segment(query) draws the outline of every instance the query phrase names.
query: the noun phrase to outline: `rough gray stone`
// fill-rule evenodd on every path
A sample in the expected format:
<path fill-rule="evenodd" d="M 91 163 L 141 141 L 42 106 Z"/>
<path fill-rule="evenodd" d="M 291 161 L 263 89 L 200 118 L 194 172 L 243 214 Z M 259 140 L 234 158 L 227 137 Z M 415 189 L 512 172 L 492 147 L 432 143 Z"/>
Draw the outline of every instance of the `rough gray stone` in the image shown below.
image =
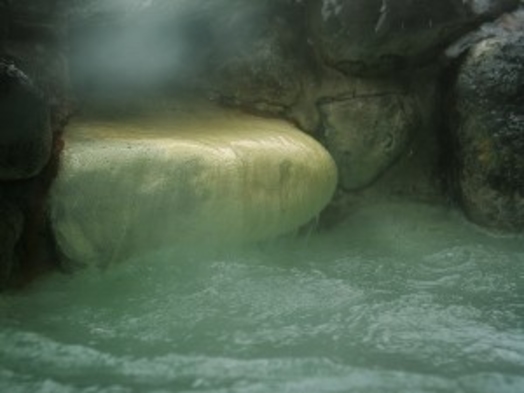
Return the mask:
<path fill-rule="evenodd" d="M 339 167 L 340 186 L 347 190 L 353 190 L 360 189 L 369 185 L 397 160 L 409 143 L 411 134 L 418 123 L 418 114 L 410 97 L 397 92 L 385 92 L 359 95 L 321 104 L 320 108 L 326 145 Z"/>
<path fill-rule="evenodd" d="M 215 49 L 211 62 L 212 85 L 219 95 L 230 99 L 236 103 L 265 111 L 281 113 L 297 102 L 307 87 L 307 81 L 313 79 L 313 60 L 306 38 L 304 9 L 289 1 L 258 1 L 236 7 L 234 19 L 223 13 L 222 18 L 211 18 L 213 35 L 216 39 Z M 223 46 L 223 42 L 228 42 L 227 46 Z M 242 32 L 239 38 L 238 32 Z M 219 16 L 221 11 L 217 10 Z"/>
<path fill-rule="evenodd" d="M 0 123 L 2 127 L 2 133 L 0 137 L 0 180 L 12 180 L 28 178 L 37 175 L 47 163 L 51 154 L 52 132 L 49 123 L 49 111 L 44 99 L 25 74 L 11 64 L 4 62 L 0 62 Z"/>
<path fill-rule="evenodd" d="M 460 36 L 474 29 L 482 22 L 515 8 L 518 4 L 519 0 L 474 0 L 470 1 L 456 0 L 324 0 L 309 2 L 309 12 L 312 29 L 312 35 L 322 59 L 329 65 L 347 73 L 356 74 L 374 74 L 388 72 L 427 62 L 436 57 L 441 50 Z"/>
<path fill-rule="evenodd" d="M 524 94 L 524 34 L 520 33 L 486 40 L 473 47 L 460 69 L 455 89 L 457 118 L 453 128 L 458 149 L 458 180 L 462 201 L 469 216 L 476 222 L 493 228 L 520 230 L 524 230 L 524 108 L 522 101 Z"/>
<path fill-rule="evenodd" d="M 524 31 L 524 2 L 520 2 L 522 4 L 519 8 L 512 12 L 505 13 L 495 20 L 484 24 L 478 29 L 462 37 L 445 50 L 445 55 L 451 59 L 456 59 L 472 47 L 482 41 L 490 38 L 513 34 Z"/>

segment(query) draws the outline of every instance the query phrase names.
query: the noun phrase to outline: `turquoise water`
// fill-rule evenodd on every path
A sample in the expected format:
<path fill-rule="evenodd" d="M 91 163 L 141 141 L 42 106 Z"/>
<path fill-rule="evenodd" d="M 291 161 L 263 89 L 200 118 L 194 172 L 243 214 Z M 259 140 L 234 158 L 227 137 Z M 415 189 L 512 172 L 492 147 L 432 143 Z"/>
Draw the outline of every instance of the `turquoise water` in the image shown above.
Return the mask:
<path fill-rule="evenodd" d="M 416 204 L 386 204 L 357 210 L 344 225 L 331 232 L 286 239 L 266 245 L 223 253 L 166 250 L 142 256 L 104 271 L 87 270 L 71 276 L 52 276 L 23 293 L 0 297 L 0 392 L 223 392 L 262 393 L 295 392 L 299 393 L 348 392 L 524 392 L 524 238 L 489 235 L 466 223 L 460 215 L 448 209 Z"/>

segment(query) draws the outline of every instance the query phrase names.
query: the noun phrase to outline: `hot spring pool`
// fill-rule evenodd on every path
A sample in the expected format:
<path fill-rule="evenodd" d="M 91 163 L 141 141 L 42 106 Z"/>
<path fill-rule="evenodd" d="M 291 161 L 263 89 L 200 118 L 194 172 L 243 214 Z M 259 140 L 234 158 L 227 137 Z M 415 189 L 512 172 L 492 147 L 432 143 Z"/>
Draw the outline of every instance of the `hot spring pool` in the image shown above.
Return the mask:
<path fill-rule="evenodd" d="M 423 205 L 390 203 L 358 210 L 344 225 L 334 231 L 221 254 L 174 250 L 160 251 L 103 271 L 84 271 L 72 276 L 51 276 L 23 293 L 0 297 L 0 392 L 26 392 L 240 392 L 244 393 L 403 392 L 524 392 L 524 244 L 522 237 L 495 237 L 482 232 L 464 221 L 459 214 L 444 208 Z"/>

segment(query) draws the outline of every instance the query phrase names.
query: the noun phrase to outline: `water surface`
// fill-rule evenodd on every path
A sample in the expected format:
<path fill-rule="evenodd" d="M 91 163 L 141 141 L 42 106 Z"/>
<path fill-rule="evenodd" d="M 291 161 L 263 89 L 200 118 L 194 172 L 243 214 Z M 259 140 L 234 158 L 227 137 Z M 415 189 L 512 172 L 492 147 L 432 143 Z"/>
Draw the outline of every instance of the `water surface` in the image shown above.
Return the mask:
<path fill-rule="evenodd" d="M 251 248 L 220 253 L 166 250 L 144 255 L 104 271 L 88 270 L 69 276 L 51 276 L 24 293 L 0 297 L 0 392 L 113 392 L 233 392 L 244 393 L 403 392 L 524 392 L 524 244 L 522 236 L 492 236 L 465 222 L 459 214 L 444 208 L 423 205 L 390 203 L 357 210 L 342 226 L 332 232 L 287 239 Z"/>

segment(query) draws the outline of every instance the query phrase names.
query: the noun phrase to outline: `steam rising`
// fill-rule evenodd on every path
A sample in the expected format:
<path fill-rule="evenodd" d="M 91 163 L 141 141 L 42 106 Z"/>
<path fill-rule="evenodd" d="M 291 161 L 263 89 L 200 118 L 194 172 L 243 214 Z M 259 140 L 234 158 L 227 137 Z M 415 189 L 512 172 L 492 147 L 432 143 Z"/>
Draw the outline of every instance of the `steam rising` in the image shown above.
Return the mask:
<path fill-rule="evenodd" d="M 71 13 L 71 70 L 74 86 L 79 96 L 89 99 L 130 100 L 146 94 L 200 88 L 215 70 L 219 69 L 223 63 L 250 50 L 255 38 L 271 33 L 271 21 L 280 17 L 298 4 L 292 1 L 267 0 L 252 2 L 236 0 L 204 0 L 200 1 L 180 0 L 173 1 L 161 0 L 115 0 L 107 1 L 94 0 L 87 2 L 76 2 Z"/>
<path fill-rule="evenodd" d="M 178 81 L 187 80 L 188 75 L 196 75 L 204 54 L 203 43 L 206 39 L 206 30 L 200 28 L 198 23 L 190 23 L 184 12 L 183 2 L 175 2 L 180 10 L 173 6 L 152 7 L 153 1 L 130 1 L 115 0 L 107 2 L 92 2 L 91 6 L 77 11 L 73 18 L 71 58 L 73 81 L 80 96 L 94 96 L 98 99 L 131 99 L 133 95 L 151 92 Z"/>

